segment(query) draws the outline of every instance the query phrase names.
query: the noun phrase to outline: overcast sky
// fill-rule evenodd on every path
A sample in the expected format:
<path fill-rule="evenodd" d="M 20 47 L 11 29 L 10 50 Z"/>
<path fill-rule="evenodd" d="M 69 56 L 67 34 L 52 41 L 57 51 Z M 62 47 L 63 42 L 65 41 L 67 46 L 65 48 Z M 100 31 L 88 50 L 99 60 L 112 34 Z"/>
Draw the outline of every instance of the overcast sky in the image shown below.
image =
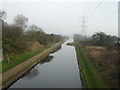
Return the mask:
<path fill-rule="evenodd" d="M 56 0 L 40 0 L 39 2 L 36 0 L 25 1 L 25 0 L 21 2 L 16 2 L 13 0 L 12 0 L 8 2 L 8 0 L 3 0 L 5 1 L 0 2 L 0 9 L 4 10 L 7 12 L 7 16 L 6 21 L 9 23 L 13 23 L 13 20 L 15 16 L 19 14 L 23 14 L 25 16 L 29 19 L 29 21 L 28 25 L 34 24 L 40 27 L 47 33 L 54 33 L 58 34 L 71 35 L 75 33 L 76 33 L 80 34 L 81 32 L 82 18 L 80 18 L 84 15 L 87 16 L 86 21 L 86 26 L 88 26 L 86 29 L 87 35 L 89 36 L 93 34 L 98 31 L 101 31 L 107 33 L 105 34 L 118 35 L 118 0 L 96 0 L 99 2 L 94 2 L 95 0 L 90 2 L 89 2 L 86 0 L 83 3 L 83 0 L 60 0 L 54 1 Z M 105 2 L 106 1 L 108 2 Z"/>

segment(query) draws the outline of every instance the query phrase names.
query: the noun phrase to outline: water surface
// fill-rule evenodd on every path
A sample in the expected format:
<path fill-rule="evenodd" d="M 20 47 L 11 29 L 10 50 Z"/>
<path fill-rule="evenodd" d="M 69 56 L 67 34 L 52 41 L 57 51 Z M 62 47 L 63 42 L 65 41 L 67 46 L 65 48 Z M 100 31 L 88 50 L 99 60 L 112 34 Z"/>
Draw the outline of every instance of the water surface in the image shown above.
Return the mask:
<path fill-rule="evenodd" d="M 71 46 L 67 46 L 66 43 L 68 42 L 72 42 L 72 40 L 68 40 L 63 44 L 62 45 L 56 52 L 54 52 L 44 59 L 37 65 L 27 73 L 21 78 L 14 83 L 10 88 L 82 88 L 82 86 L 79 74 L 79 69 L 78 67 L 76 55 L 75 48 Z"/>

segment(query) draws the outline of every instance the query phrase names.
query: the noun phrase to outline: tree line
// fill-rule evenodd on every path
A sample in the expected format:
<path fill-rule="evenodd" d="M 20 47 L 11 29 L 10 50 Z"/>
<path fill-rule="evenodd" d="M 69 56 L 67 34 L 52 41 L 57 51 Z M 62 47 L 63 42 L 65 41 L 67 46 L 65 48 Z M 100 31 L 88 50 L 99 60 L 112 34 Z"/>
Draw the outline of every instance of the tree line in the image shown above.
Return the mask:
<path fill-rule="evenodd" d="M 84 45 L 90 45 L 99 46 L 103 46 L 108 48 L 112 48 L 119 45 L 119 38 L 116 36 L 108 35 L 103 32 L 97 32 L 90 37 L 85 37 L 79 34 L 74 34 L 74 40 L 75 40 Z"/>
<path fill-rule="evenodd" d="M 90 62 L 92 66 L 93 65 L 95 69 L 95 70 L 101 78 L 104 83 L 107 86 L 105 87 L 112 88 L 118 88 L 120 86 L 119 84 L 120 80 L 119 75 L 120 77 L 120 65 L 119 67 L 120 62 L 119 57 L 120 59 L 120 54 L 119 56 L 120 50 L 120 37 L 109 35 L 108 35 L 103 32 L 97 32 L 90 37 L 83 37 L 82 35 L 78 34 L 74 34 L 74 41 L 80 45 L 81 47 L 82 45 L 83 51 L 84 51 L 86 56 Z"/>
<path fill-rule="evenodd" d="M 28 20 L 29 22 L 28 18 L 21 14 L 16 15 L 13 21 L 14 21 L 13 24 L 8 24 L 8 23 L 4 21 L 6 17 L 6 15 L 7 15 L 5 11 L 0 10 L 0 20 L 2 23 L 2 41 L 3 55 L 14 55 L 26 52 L 30 52 L 28 50 L 29 46 L 29 42 L 33 42 L 36 41 L 40 43 L 42 45 L 46 46 L 50 46 L 51 43 L 55 43 L 61 41 L 65 38 L 67 37 L 56 34 L 48 34 L 45 32 L 44 31 L 41 27 L 34 25 L 28 25 Z"/>

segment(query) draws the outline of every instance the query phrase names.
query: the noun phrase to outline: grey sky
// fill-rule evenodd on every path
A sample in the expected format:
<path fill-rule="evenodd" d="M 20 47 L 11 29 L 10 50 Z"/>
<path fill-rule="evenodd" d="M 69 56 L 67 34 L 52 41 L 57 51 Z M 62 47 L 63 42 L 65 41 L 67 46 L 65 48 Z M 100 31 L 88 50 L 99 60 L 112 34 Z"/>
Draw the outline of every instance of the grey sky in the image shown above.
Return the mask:
<path fill-rule="evenodd" d="M 100 2 L 81 2 L 77 2 L 78 0 L 74 2 L 75 1 L 60 2 L 56 2 L 53 0 L 51 2 L 47 0 L 46 2 L 7 2 L 8 1 L 0 3 L 0 8 L 1 8 L 7 12 L 7 17 L 6 21 L 9 23 L 13 23 L 13 21 L 14 17 L 18 14 L 22 14 L 27 17 L 28 17 L 29 21 L 28 25 L 33 24 L 34 24 L 41 27 L 47 33 L 56 33 L 60 34 L 69 35 L 76 33 L 81 33 L 81 29 L 80 25 L 83 24 L 80 22 L 81 20 L 80 16 L 85 15 L 87 16 L 86 20 L 89 21 L 85 24 L 89 27 L 87 29 L 86 27 L 87 35 L 91 35 L 96 32 L 98 31 L 102 31 L 108 34 L 117 35 L 118 31 L 118 11 L 117 0 L 115 1 L 117 2 L 102 2 L 104 0 L 99 0 Z M 112 0 L 110 1 L 114 1 L 116 0 Z M 96 11 L 95 9 L 96 7 Z"/>

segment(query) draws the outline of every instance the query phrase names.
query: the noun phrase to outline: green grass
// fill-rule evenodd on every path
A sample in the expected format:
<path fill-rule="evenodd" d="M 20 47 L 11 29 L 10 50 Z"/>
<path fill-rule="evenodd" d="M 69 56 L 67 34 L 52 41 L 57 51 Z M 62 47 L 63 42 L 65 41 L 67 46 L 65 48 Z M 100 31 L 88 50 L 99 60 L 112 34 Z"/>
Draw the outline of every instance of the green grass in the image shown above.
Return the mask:
<path fill-rule="evenodd" d="M 73 42 L 71 43 L 66 43 L 68 44 L 66 45 L 75 46 L 75 43 Z"/>
<path fill-rule="evenodd" d="M 5 61 L 4 59 L 1 63 L 0 61 L 0 65 L 2 62 L 2 72 L 0 72 L 1 73 L 3 73 L 7 71 L 20 64 L 32 57 L 40 53 L 46 49 L 51 48 L 46 46 L 45 48 L 40 50 L 41 51 L 29 53 L 24 53 L 20 55 L 15 55 L 17 56 L 13 55 L 15 56 L 6 56 L 5 59 Z M 58 42 L 50 43 L 54 45 L 57 43 L 63 43 L 63 41 L 59 41 L 61 42 Z M 9 58 L 9 63 L 8 60 L 6 60 L 6 58 Z"/>
<path fill-rule="evenodd" d="M 35 60 L 29 64 L 27 65 L 23 68 L 22 67 L 20 71 L 15 73 L 14 75 L 3 81 L 2 80 L 2 84 L 4 84 L 10 80 L 18 74 L 24 70 L 28 70 L 28 66 L 29 67 L 34 63 L 37 61 L 39 61 L 39 59 Z M 46 54 L 41 57 L 43 58 L 47 56 L 48 55 Z M 1 86 L 1 82 L 0 84 Z"/>
<path fill-rule="evenodd" d="M 104 84 L 103 83 L 101 78 L 100 78 L 95 70 L 94 66 L 93 66 L 86 56 L 81 46 L 77 44 L 76 44 L 75 48 L 76 46 L 76 50 L 78 57 L 79 58 L 82 69 L 82 74 L 83 72 L 84 76 L 87 86 L 87 88 L 105 88 Z"/>
<path fill-rule="evenodd" d="M 20 64 L 32 57 L 40 53 L 46 49 L 43 49 L 37 52 L 28 53 L 24 53 L 20 55 L 14 56 L 8 56 L 4 58 L 9 58 L 10 59 L 9 62 L 6 60 L 5 59 L 2 63 L 2 73 L 7 72 L 5 71 L 9 70 L 14 67 L 18 65 L 19 64 Z"/>

